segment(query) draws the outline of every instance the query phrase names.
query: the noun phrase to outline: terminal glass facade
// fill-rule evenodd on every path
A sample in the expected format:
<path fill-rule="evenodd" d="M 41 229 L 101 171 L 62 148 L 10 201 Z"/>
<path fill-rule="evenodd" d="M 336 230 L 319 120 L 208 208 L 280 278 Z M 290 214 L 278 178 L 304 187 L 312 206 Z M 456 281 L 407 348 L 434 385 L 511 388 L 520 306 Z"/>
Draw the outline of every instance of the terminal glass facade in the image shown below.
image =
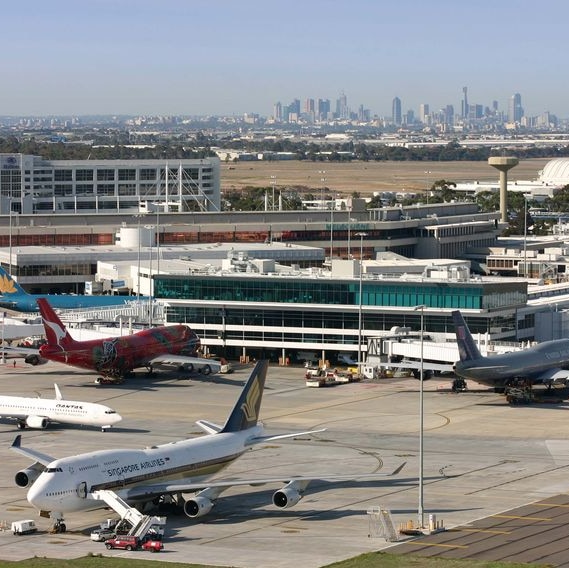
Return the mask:
<path fill-rule="evenodd" d="M 167 300 L 171 298 L 203 301 L 224 302 L 303 304 L 360 306 L 414 307 L 421 304 L 431 308 L 452 309 L 495 309 L 517 305 L 525 305 L 527 300 L 527 285 L 518 282 L 488 283 L 467 283 L 442 281 L 392 281 L 366 280 L 362 281 L 362 298 L 359 297 L 359 280 L 331 280 L 310 278 L 254 277 L 212 276 L 192 275 L 188 276 L 160 276 L 155 279 L 155 298 Z"/>
<path fill-rule="evenodd" d="M 300 353 L 313 349 L 315 353 L 327 352 L 332 358 L 341 351 L 357 352 L 360 333 L 360 309 L 359 279 L 340 280 L 262 275 L 246 276 L 186 275 L 159 275 L 154 278 L 155 297 L 166 302 L 166 320 L 170 323 L 188 323 L 209 345 L 218 345 L 228 357 L 239 357 L 246 345 L 248 353 L 272 358 L 285 352 L 292 360 L 301 359 Z M 525 305 L 527 286 L 519 282 L 484 283 L 480 282 L 445 282 L 418 279 L 414 281 L 382 281 L 378 280 L 362 280 L 361 313 L 361 341 L 366 346 L 367 339 L 397 326 L 404 326 L 416 331 L 421 329 L 421 313 L 415 306 L 424 305 L 430 310 L 424 316 L 424 330 L 454 335 L 451 311 L 455 309 L 470 310 L 478 315 L 466 318 L 474 333 L 492 332 L 503 338 L 513 338 L 516 334 L 515 308 Z M 496 315 L 479 313 L 497 309 Z"/>

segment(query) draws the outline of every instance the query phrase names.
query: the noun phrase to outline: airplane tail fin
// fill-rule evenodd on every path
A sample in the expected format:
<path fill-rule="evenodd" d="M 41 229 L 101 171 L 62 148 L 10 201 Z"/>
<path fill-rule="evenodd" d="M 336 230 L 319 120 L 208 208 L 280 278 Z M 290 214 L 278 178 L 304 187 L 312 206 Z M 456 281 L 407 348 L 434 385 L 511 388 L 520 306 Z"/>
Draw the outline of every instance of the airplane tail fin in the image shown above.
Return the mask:
<path fill-rule="evenodd" d="M 39 298 L 37 302 L 42 318 L 48 345 L 58 346 L 65 350 L 69 347 L 73 346 L 76 342 L 70 335 L 67 329 L 49 303 L 45 298 Z"/>
<path fill-rule="evenodd" d="M 248 429 L 253 427 L 257 424 L 266 377 L 268 366 L 268 360 L 259 360 L 255 366 L 238 400 L 225 424 L 221 430 L 221 433 L 236 432 Z"/>
<path fill-rule="evenodd" d="M 5 296 L 14 295 L 27 295 L 27 293 L 14 279 L 7 271 L 0 266 L 0 294 Z"/>
<path fill-rule="evenodd" d="M 467 325 L 460 311 L 457 310 L 452 312 L 452 314 L 460 359 L 462 361 L 466 361 L 483 358 Z"/>
<path fill-rule="evenodd" d="M 56 400 L 63 400 L 63 396 L 59 387 L 57 383 L 54 383 L 55 393 L 56 397 L 55 395 Z"/>

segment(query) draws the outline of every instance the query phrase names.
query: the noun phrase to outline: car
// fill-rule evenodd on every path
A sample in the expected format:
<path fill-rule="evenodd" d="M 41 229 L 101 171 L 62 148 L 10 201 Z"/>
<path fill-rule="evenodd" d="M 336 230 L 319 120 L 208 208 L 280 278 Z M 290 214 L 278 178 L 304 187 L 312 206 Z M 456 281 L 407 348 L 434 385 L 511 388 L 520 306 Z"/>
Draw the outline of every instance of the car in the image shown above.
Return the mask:
<path fill-rule="evenodd" d="M 124 549 L 129 551 L 138 549 L 140 546 L 140 539 L 135 536 L 123 535 L 125 536 L 117 536 L 106 541 L 105 545 L 107 549 Z"/>
<path fill-rule="evenodd" d="M 104 542 L 110 539 L 115 538 L 115 533 L 112 529 L 108 528 L 100 528 L 92 531 L 90 535 L 91 540 L 97 542 Z"/>
<path fill-rule="evenodd" d="M 233 373 L 234 370 L 232 364 L 227 360 L 223 357 L 213 356 L 210 358 L 220 364 L 219 371 L 217 371 L 221 374 L 228 374 Z"/>
<path fill-rule="evenodd" d="M 162 551 L 164 547 L 164 546 L 161 540 L 151 539 L 144 541 L 141 546 L 142 550 L 149 551 L 153 553 Z"/>

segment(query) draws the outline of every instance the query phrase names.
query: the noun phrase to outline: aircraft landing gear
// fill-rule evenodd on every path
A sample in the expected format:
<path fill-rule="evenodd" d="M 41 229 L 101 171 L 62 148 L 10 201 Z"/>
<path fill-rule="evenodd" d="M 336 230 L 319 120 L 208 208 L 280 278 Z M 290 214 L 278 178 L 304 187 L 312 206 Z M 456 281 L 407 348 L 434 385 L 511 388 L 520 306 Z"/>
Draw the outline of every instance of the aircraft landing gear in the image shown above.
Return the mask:
<path fill-rule="evenodd" d="M 467 390 L 467 384 L 465 380 L 461 378 L 456 378 L 453 380 L 452 387 L 452 392 L 459 393 Z"/>
<path fill-rule="evenodd" d="M 60 513 L 55 517 L 55 521 L 53 526 L 51 530 L 51 532 L 57 534 L 66 532 L 66 525 L 64 521 L 64 519 L 61 513 Z"/>

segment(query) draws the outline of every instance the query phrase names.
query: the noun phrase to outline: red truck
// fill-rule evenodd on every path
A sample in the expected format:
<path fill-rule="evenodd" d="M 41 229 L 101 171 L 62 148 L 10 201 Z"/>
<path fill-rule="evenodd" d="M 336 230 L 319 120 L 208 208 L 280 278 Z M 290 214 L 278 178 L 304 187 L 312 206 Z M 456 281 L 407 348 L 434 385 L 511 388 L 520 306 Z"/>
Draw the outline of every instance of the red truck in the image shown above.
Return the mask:
<path fill-rule="evenodd" d="M 105 542 L 106 549 L 124 549 L 128 551 L 141 549 L 152 552 L 158 552 L 164 549 L 163 543 L 159 540 L 153 539 L 139 539 L 138 537 L 125 535 L 126 536 L 118 536 Z"/>

